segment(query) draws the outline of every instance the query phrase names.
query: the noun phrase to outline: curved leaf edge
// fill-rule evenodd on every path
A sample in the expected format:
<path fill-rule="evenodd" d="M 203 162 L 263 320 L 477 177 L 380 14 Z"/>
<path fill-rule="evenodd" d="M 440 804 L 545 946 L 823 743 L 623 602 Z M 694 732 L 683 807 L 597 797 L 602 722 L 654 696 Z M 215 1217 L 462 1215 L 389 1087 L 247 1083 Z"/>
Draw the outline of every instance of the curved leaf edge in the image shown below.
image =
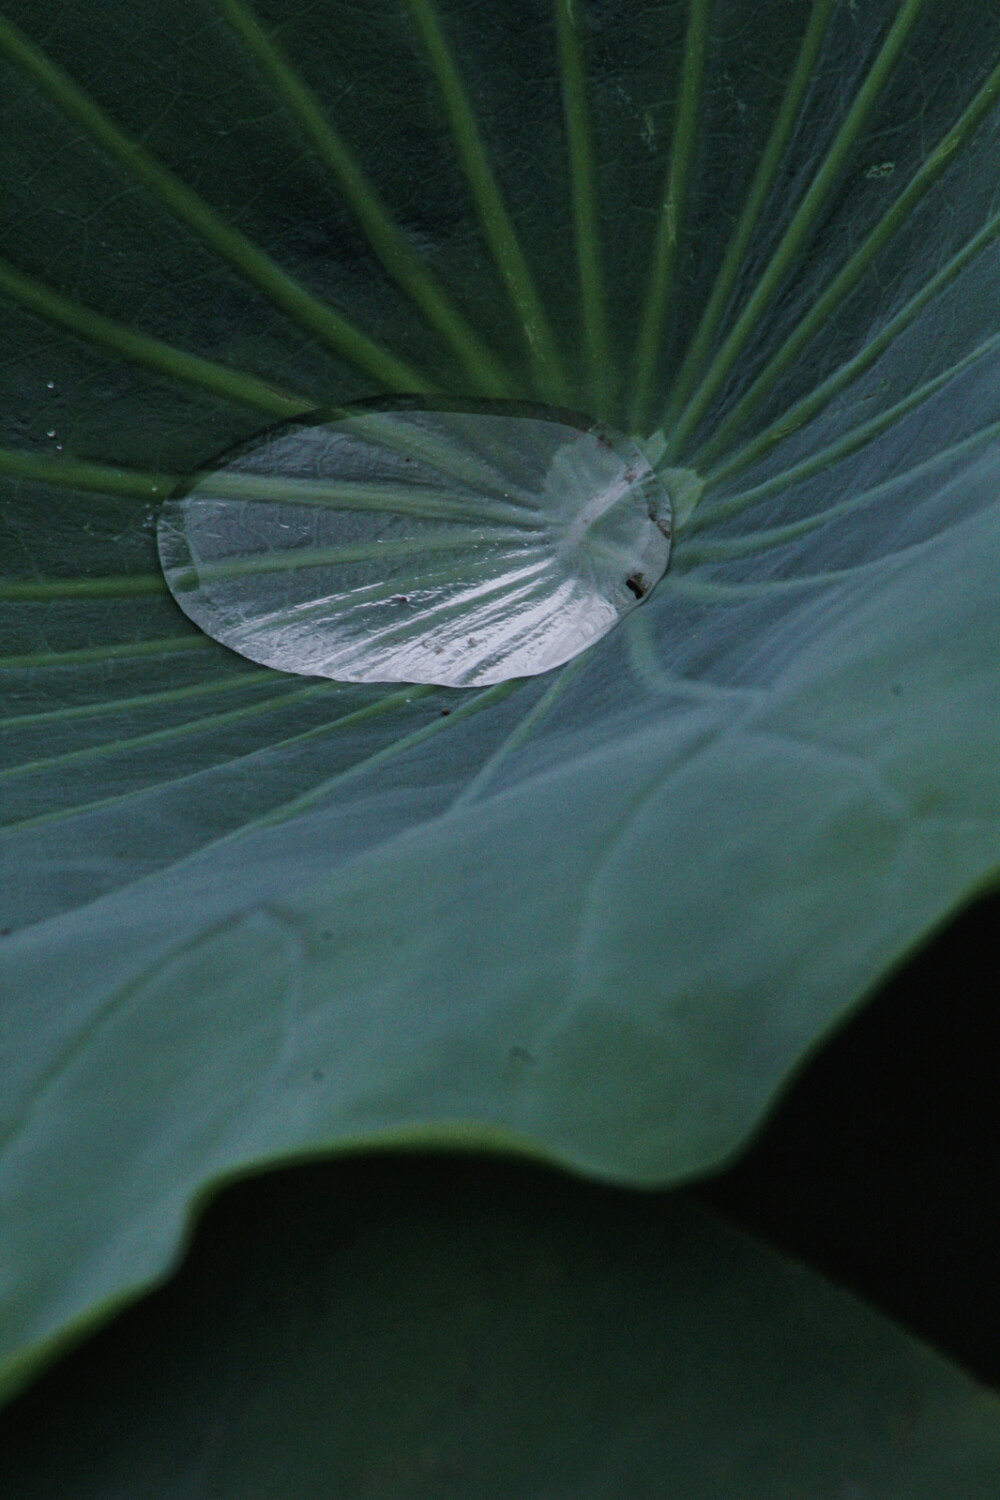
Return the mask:
<path fill-rule="evenodd" d="M 665 1177 L 625 1171 L 535 1141 L 512 1130 L 474 1120 L 430 1121 L 407 1127 L 391 1127 L 376 1134 L 336 1140 L 323 1147 L 302 1151 L 278 1151 L 209 1177 L 189 1198 L 155 1272 L 139 1277 L 113 1297 L 97 1301 L 48 1338 L 23 1349 L 0 1370 L 0 1409 L 11 1403 L 59 1361 L 124 1312 L 170 1281 L 185 1261 L 205 1213 L 228 1188 L 277 1172 L 319 1162 L 389 1154 L 476 1155 L 533 1163 L 584 1181 L 651 1194 L 682 1188 L 722 1172 L 749 1150 L 766 1128 L 776 1107 L 826 1045 L 852 1022 L 857 1013 L 964 911 L 985 897 L 1000 893 L 1000 862 L 997 867 L 968 885 L 929 928 L 901 946 L 869 984 L 851 998 L 837 1017 L 805 1047 L 766 1098 L 751 1129 L 728 1151 Z M 940 1354 L 906 1329 L 906 1335 L 936 1358 Z M 789 1262 L 815 1274 L 806 1264 L 788 1256 Z"/>

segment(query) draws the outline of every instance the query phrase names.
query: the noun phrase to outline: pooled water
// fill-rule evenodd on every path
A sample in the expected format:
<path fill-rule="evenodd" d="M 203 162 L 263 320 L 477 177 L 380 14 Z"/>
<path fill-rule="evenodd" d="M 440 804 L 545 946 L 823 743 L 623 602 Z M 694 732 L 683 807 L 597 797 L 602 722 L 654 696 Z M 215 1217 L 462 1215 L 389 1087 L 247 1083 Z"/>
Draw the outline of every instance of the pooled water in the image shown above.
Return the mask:
<path fill-rule="evenodd" d="M 636 443 L 605 428 L 576 426 L 559 416 L 401 408 L 359 410 L 327 423 L 287 427 L 206 475 L 161 510 L 157 539 L 164 576 L 178 604 L 207 634 L 254 661 L 289 672 L 355 682 L 396 681 L 473 687 L 548 671 L 588 648 L 647 597 L 668 566 L 671 529 L 671 495 Z"/>

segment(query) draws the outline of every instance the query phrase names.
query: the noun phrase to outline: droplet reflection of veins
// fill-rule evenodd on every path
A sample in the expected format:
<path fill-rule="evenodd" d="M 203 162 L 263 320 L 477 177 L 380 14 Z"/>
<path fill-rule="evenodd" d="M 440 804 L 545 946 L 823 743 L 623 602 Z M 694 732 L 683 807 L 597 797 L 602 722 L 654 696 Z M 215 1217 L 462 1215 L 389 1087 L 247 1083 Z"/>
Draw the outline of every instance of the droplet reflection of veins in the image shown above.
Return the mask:
<path fill-rule="evenodd" d="M 576 425 L 560 416 L 497 409 L 451 411 L 402 406 L 397 409 L 356 409 L 329 423 L 284 428 L 208 474 L 161 511 L 157 541 L 164 574 L 177 603 L 207 634 L 252 660 L 284 671 L 356 682 L 393 681 L 478 686 L 551 670 L 588 648 L 647 597 L 668 566 L 672 519 L 669 493 L 636 443 L 603 427 Z"/>

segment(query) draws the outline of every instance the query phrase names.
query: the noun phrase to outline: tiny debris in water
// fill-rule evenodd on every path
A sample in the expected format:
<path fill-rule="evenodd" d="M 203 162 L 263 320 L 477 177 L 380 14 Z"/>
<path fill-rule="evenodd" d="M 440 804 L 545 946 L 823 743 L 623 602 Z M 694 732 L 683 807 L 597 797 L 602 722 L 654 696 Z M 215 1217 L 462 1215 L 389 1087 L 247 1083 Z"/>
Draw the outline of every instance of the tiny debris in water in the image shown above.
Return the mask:
<path fill-rule="evenodd" d="M 199 479 L 186 494 L 165 503 L 158 521 L 158 547 L 164 574 L 178 605 L 208 634 L 252 660 L 287 671 L 354 682 L 400 681 L 464 688 L 550 671 L 590 647 L 649 595 L 669 564 L 672 495 L 637 443 L 599 424 L 578 425 L 561 414 L 492 405 L 477 411 L 405 405 L 360 407 L 324 424 L 290 424 Z"/>

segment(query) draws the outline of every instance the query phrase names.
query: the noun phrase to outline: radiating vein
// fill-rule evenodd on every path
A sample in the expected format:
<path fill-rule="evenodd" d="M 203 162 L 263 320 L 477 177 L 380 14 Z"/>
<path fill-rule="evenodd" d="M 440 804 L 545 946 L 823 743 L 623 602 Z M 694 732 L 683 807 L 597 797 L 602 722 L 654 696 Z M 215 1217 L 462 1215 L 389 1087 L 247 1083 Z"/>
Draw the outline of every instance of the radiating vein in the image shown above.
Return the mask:
<path fill-rule="evenodd" d="M 33 1095 L 25 1111 L 0 1131 L 0 1149 L 6 1149 L 24 1130 L 28 1121 L 36 1113 L 45 1094 L 64 1073 L 72 1061 L 119 1009 L 123 999 L 130 991 L 114 990 L 80 1031 L 74 1034 L 36 1080 Z M 376 703 L 343 716 L 333 722 L 282 740 L 274 748 L 283 748 L 329 734 L 334 730 L 379 714 L 427 693 L 431 689 L 418 689 L 407 695 L 393 694 Z M 273 821 L 281 821 L 293 804 L 288 802 L 269 814 L 243 825 L 229 834 L 213 839 L 186 856 L 172 862 L 170 868 L 174 871 L 201 858 L 208 848 L 217 849 Z M 61 820 L 78 813 L 121 804 L 145 793 L 130 792 L 66 812 L 42 816 L 12 825 L 3 831 L 23 830 Z M 440 720 L 425 730 L 401 740 L 380 755 L 369 757 L 323 785 L 328 787 L 392 753 L 398 753 L 414 740 L 440 728 Z M 489 690 L 454 717 L 476 710 L 495 695 L 495 690 Z M 163 872 L 157 871 L 131 883 L 132 890 L 156 878 Z M 156 790 L 188 780 L 191 776 L 182 776 L 157 785 Z"/>
<path fill-rule="evenodd" d="M 236 641 L 244 638 L 244 630 L 253 637 L 273 623 L 283 627 L 293 624 L 299 631 L 305 623 L 315 620 L 324 627 L 329 625 L 332 610 L 338 607 L 352 610 L 372 604 L 390 603 L 406 611 L 403 619 L 409 619 L 411 630 L 413 618 L 409 611 L 410 599 L 401 593 L 399 579 L 380 578 L 375 582 L 332 592 L 328 595 L 278 607 L 244 620 L 227 639 Z M 421 594 L 443 583 L 451 584 L 461 580 L 464 570 L 456 570 L 453 563 L 446 563 L 442 558 L 435 567 L 420 571 Z M 368 622 L 365 639 L 370 643 L 377 642 L 382 633 Z"/>
<path fill-rule="evenodd" d="M 691 400 L 668 436 L 667 458 L 674 459 L 683 449 L 687 437 L 697 426 L 731 372 L 759 320 L 776 295 L 780 285 L 819 222 L 821 209 L 841 175 L 844 165 L 897 62 L 925 0 L 904 0 L 884 43 L 790 225 Z"/>
<path fill-rule="evenodd" d="M 890 563 L 902 565 L 907 556 L 924 551 L 938 541 L 936 535 L 905 543 L 880 555 L 862 560 L 842 568 L 748 581 L 730 582 L 723 579 L 695 577 L 695 569 L 705 564 L 692 557 L 690 572 L 681 570 L 671 575 L 671 586 L 681 594 L 709 602 L 719 602 L 773 598 L 816 587 L 839 583 L 877 573 Z M 897 476 L 895 480 L 887 482 L 887 487 L 901 482 L 903 476 Z M 915 470 L 905 477 L 913 478 Z"/>
<path fill-rule="evenodd" d="M 520 679 L 512 679 L 481 690 L 446 718 L 440 717 L 352 766 L 327 779 L 315 787 L 235 831 L 216 843 L 227 843 L 263 828 L 285 821 L 312 806 L 339 786 L 361 774 L 378 768 L 405 752 L 506 697 L 520 686 Z M 440 689 L 425 686 L 411 688 L 404 701 L 426 696 Z"/>
<path fill-rule="evenodd" d="M 407 0 L 428 58 L 437 81 L 459 158 L 489 246 L 523 328 L 534 373 L 541 393 L 554 401 L 566 398 L 566 381 L 550 327 L 487 156 L 464 85 L 437 16 L 433 0 Z"/>
<path fill-rule="evenodd" d="M 515 395 L 511 376 L 454 305 L 434 275 L 418 257 L 315 96 L 275 40 L 264 31 L 245 0 L 213 0 L 251 54 L 269 83 L 298 123 L 356 217 L 383 266 L 415 303 L 431 326 L 443 336 L 482 395 L 498 397 Z"/>
<path fill-rule="evenodd" d="M 683 553 L 689 566 L 696 567 L 703 563 L 749 555 L 793 540 L 819 527 L 872 503 L 904 485 L 912 484 L 1000 437 L 1000 422 L 993 422 L 935 454 L 930 458 L 876 485 L 796 521 L 765 529 L 737 538 L 721 538 L 694 544 Z M 723 500 L 707 514 L 698 517 L 698 525 L 702 527 L 730 519 L 760 502 L 756 487 Z"/>
<path fill-rule="evenodd" d="M 1000 68 L 999 64 L 959 121 L 931 153 L 900 196 L 774 356 L 718 428 L 697 458 L 703 466 L 724 451 L 731 437 L 768 396 L 779 378 L 823 328 L 861 279 L 879 253 L 901 228 L 916 205 L 927 193 L 1000 99 Z"/>
<path fill-rule="evenodd" d="M 292 628 L 299 632 L 317 620 L 323 628 L 330 624 L 331 611 L 339 607 L 351 610 L 357 606 L 391 599 L 400 585 L 380 581 L 372 585 L 290 604 L 284 603 L 273 609 L 245 617 L 224 636 L 233 650 L 242 650 L 245 643 L 251 647 L 272 626 L 280 626 L 283 633 Z M 354 640 L 341 647 L 332 658 L 329 675 L 334 676 L 351 661 L 402 636 L 404 641 L 412 637 L 415 628 L 414 617 L 407 611 L 377 628 L 369 622 L 362 641 Z M 485 598 L 509 588 L 509 573 L 499 580 L 472 585 L 459 597 L 451 595 L 434 604 L 421 603 L 419 610 L 419 627 L 422 634 L 440 625 L 449 613 L 465 615 L 471 602 L 481 606 Z M 467 569 L 440 565 L 421 578 L 421 592 L 445 584 L 460 584 L 468 578 Z M 529 569 L 521 569 L 522 574 L 543 572 L 547 564 L 542 562 Z M 516 554 L 511 553 L 500 557 L 510 556 L 512 568 Z"/>
<path fill-rule="evenodd" d="M 645 689 L 675 699 L 679 696 L 686 696 L 698 702 L 710 702 L 716 705 L 725 700 L 752 703 L 761 701 L 766 695 L 761 689 L 716 684 L 691 678 L 672 676 L 664 666 L 657 652 L 655 635 L 647 612 L 637 610 L 630 615 L 626 623 L 630 665 L 641 686 Z"/>
<path fill-rule="evenodd" d="M 239 672 L 213 678 L 208 681 L 184 687 L 103 700 L 57 709 L 39 711 L 6 717 L 0 721 L 0 730 L 33 728 L 52 723 L 60 723 L 105 716 L 111 714 L 145 710 L 150 707 L 180 702 L 253 686 L 274 685 L 269 674 L 258 668 L 253 671 Z"/>
<path fill-rule="evenodd" d="M 558 671 L 553 681 L 521 718 L 513 729 L 451 803 L 448 812 L 454 812 L 468 805 L 480 796 L 505 762 L 525 744 L 591 659 L 588 653 L 583 653 Z"/>
<path fill-rule="evenodd" d="M 80 764 L 138 750 L 145 750 L 187 739 L 199 733 L 208 734 L 294 703 L 299 703 L 331 692 L 333 684 L 325 682 L 290 691 L 285 690 L 249 705 L 215 714 L 205 716 L 176 725 L 123 739 L 119 738 L 99 744 L 59 753 L 0 770 L 0 782 L 7 782 L 31 773 L 48 772 L 54 768 Z"/>
<path fill-rule="evenodd" d="M 451 595 L 420 608 L 420 632 L 426 636 L 445 629 L 457 619 L 462 628 L 475 628 L 481 631 L 489 630 L 496 615 L 506 618 L 535 595 L 549 599 L 552 587 L 546 575 L 547 564 L 543 561 L 504 575 L 487 583 L 479 581 L 458 595 Z M 414 625 L 406 617 L 367 631 L 363 641 L 352 641 L 339 650 L 334 660 L 334 667 L 342 667 L 379 649 L 391 649 L 401 638 L 405 645 L 412 640 Z M 472 605 L 477 609 L 475 627 L 465 627 L 464 622 Z M 514 580 L 521 580 L 518 587 L 514 587 Z"/>
<path fill-rule="evenodd" d="M 126 598 L 168 594 L 167 585 L 161 574 L 135 574 L 86 578 L 33 579 L 0 584 L 0 601 L 30 602 L 63 599 L 111 598 Z"/>
<path fill-rule="evenodd" d="M 336 730 L 392 710 L 410 698 L 431 689 L 411 689 L 407 695 L 402 692 L 389 695 L 329 722 L 253 749 L 239 755 L 231 756 L 221 764 L 223 768 L 246 761 L 264 750 L 270 753 L 301 745 L 329 735 Z M 75 817 L 137 801 L 171 786 L 194 779 L 204 772 L 196 771 L 158 781 L 150 785 L 10 823 L 0 826 L 0 836 L 69 820 Z M 177 868 L 202 854 L 206 848 L 227 841 L 233 835 L 225 835 L 200 846 L 190 855 L 173 862 L 172 868 Z M 330 692 L 336 685 L 326 683 L 320 685 Z M 207 769 L 218 771 L 221 765 L 217 764 Z M 135 881 L 133 887 L 143 882 Z"/>
<path fill-rule="evenodd" d="M 195 499 L 256 502 L 361 513 L 384 513 L 409 516 L 417 520 L 463 521 L 518 528 L 524 531 L 541 530 L 548 524 L 537 513 L 533 515 L 527 508 L 480 495 L 458 495 L 445 489 L 437 490 L 425 481 L 410 484 L 379 479 L 370 480 L 310 479 L 278 474 L 270 475 L 231 469 L 212 472 L 200 488 L 192 492 Z"/>
<path fill-rule="evenodd" d="M 735 583 L 699 578 L 679 571 L 671 575 L 671 590 L 698 602 L 711 603 L 737 603 L 773 598 L 805 591 L 813 588 L 854 579 L 859 571 L 856 566 L 798 577 Z"/>
<path fill-rule="evenodd" d="M 646 431 L 668 308 L 672 293 L 682 217 L 685 209 L 698 124 L 697 118 L 700 102 L 713 0 L 690 0 L 683 67 L 661 215 L 654 243 L 650 276 L 640 321 L 634 360 L 635 376 L 631 405 L 631 430 L 642 435 Z"/>
<path fill-rule="evenodd" d="M 741 492 L 740 509 L 749 504 L 758 503 L 781 493 L 792 485 L 807 479 L 861 450 L 921 406 L 938 392 L 1000 347 L 1000 333 L 986 340 L 967 355 L 915 389 L 904 398 L 865 422 L 841 435 L 837 440 L 751 489 Z M 696 531 L 723 513 L 730 513 L 724 500 L 694 519 L 688 530 Z M 721 472 L 709 471 L 705 477 L 707 486 L 720 483 Z"/>
<path fill-rule="evenodd" d="M 360 331 L 330 306 L 309 292 L 124 130 L 55 62 L 8 20 L 0 16 L 0 50 L 22 69 L 52 100 L 158 200 L 245 279 L 262 291 L 272 303 L 335 353 L 388 389 L 404 392 L 428 392 L 435 384 Z"/>
<path fill-rule="evenodd" d="M 837 0 L 814 0 L 810 18 L 774 125 L 759 162 L 742 214 L 728 246 L 709 299 L 672 389 L 663 430 L 669 431 L 700 377 L 709 348 L 724 314 L 741 270 L 745 255 L 775 180 L 780 162 L 798 121 L 802 104 L 813 76 L 813 70 L 837 4 Z"/>
<path fill-rule="evenodd" d="M 172 491 L 179 481 L 176 476 L 97 464 L 56 455 L 0 447 L 0 475 L 85 491 L 152 502 L 162 499 Z"/>
<path fill-rule="evenodd" d="M 192 630 L 191 634 L 171 637 L 160 637 L 149 640 L 77 648 L 69 650 L 29 652 L 0 656 L 0 670 L 33 670 L 84 665 L 195 650 L 221 649 L 219 643 L 200 632 Z"/>
<path fill-rule="evenodd" d="M 137 332 L 66 297 L 0 258 L 0 294 L 50 323 L 63 328 L 87 342 L 171 380 L 201 389 L 232 403 L 245 406 L 277 418 L 289 418 L 316 410 L 315 400 L 282 391 L 254 377 L 184 351 L 160 339 Z"/>
<path fill-rule="evenodd" d="M 313 788 L 197 848 L 192 853 L 172 862 L 170 869 L 175 870 L 202 858 L 208 849 L 217 850 L 264 828 L 285 821 L 314 804 L 341 784 L 382 765 L 460 721 L 501 700 L 520 685 L 520 679 L 513 679 L 485 689 L 451 712 L 447 718 L 439 718 L 335 774 Z M 303 744 L 328 736 L 334 731 L 405 706 L 439 692 L 439 688 L 427 685 L 408 685 L 404 690 L 386 695 L 375 702 L 330 722 L 279 741 L 271 742 L 265 747 L 269 752 Z M 73 817 L 138 800 L 167 786 L 191 779 L 191 773 L 154 785 L 6 825 L 0 831 L 7 834 L 67 820 Z M 259 753 L 260 746 L 245 755 L 234 757 L 226 764 L 237 763 Z M 131 888 L 144 883 L 136 880 Z"/>
<path fill-rule="evenodd" d="M 400 421 L 400 413 L 376 409 L 351 412 L 349 430 L 380 446 L 430 465 L 440 473 L 457 480 L 479 493 L 497 495 L 517 504 L 509 476 L 500 472 L 496 465 L 473 453 L 458 440 L 440 428 L 436 430 L 407 421 Z"/>
<path fill-rule="evenodd" d="M 173 862 L 170 868 L 176 870 L 203 857 L 207 849 L 217 850 L 268 826 L 285 821 L 326 795 L 344 781 L 384 763 L 441 731 L 445 725 L 478 712 L 507 695 L 517 684 L 505 683 L 484 691 L 454 713 L 449 721 L 438 719 L 325 781 L 317 787 L 195 850 L 190 854 Z M 305 741 L 427 695 L 433 689 L 417 688 L 405 693 L 394 694 L 331 723 L 281 742 L 282 746 Z M 58 1057 L 52 1060 L 39 1084 L 43 1088 L 49 1088 L 78 1053 L 86 1038 L 76 1034 Z M 115 1012 L 121 1003 L 121 992 L 116 992 L 105 1003 L 87 1026 L 87 1039 Z M 0 1146 L 6 1147 L 24 1128 L 26 1119 L 22 1117 L 12 1121 L 0 1138 Z M 64 812 L 28 820 L 14 827 L 20 829 L 35 827 L 74 815 Z M 124 802 L 142 794 L 129 793 L 72 811 L 77 813 Z M 133 889 L 162 873 L 158 872 L 132 884 Z M 39 1095 L 37 1088 L 29 1111 L 38 1106 Z"/>
<path fill-rule="evenodd" d="M 556 18 L 571 179 L 583 329 L 594 409 L 598 415 L 609 417 L 612 394 L 612 365 L 608 327 L 593 138 L 583 57 L 574 9 L 574 0 L 555 0 Z"/>
<path fill-rule="evenodd" d="M 867 371 L 905 330 L 911 326 L 921 311 L 953 282 L 970 263 L 1000 236 L 1000 212 L 998 212 L 925 284 L 853 358 L 847 361 L 811 392 L 796 402 L 746 444 L 728 456 L 713 469 L 713 483 L 719 484 L 746 468 L 765 455 L 786 438 L 803 427 L 839 394 Z"/>
<path fill-rule="evenodd" d="M 196 566 L 171 571 L 171 586 L 175 592 L 184 592 L 212 582 L 320 567 L 413 556 L 486 544 L 491 547 L 491 557 L 495 557 L 494 545 L 500 541 L 508 541 L 515 551 L 524 541 L 519 531 L 509 528 L 506 534 L 499 528 L 483 529 L 469 528 L 463 531 L 422 538 L 394 538 L 316 548 L 304 547 L 212 562 L 198 562 Z"/>

